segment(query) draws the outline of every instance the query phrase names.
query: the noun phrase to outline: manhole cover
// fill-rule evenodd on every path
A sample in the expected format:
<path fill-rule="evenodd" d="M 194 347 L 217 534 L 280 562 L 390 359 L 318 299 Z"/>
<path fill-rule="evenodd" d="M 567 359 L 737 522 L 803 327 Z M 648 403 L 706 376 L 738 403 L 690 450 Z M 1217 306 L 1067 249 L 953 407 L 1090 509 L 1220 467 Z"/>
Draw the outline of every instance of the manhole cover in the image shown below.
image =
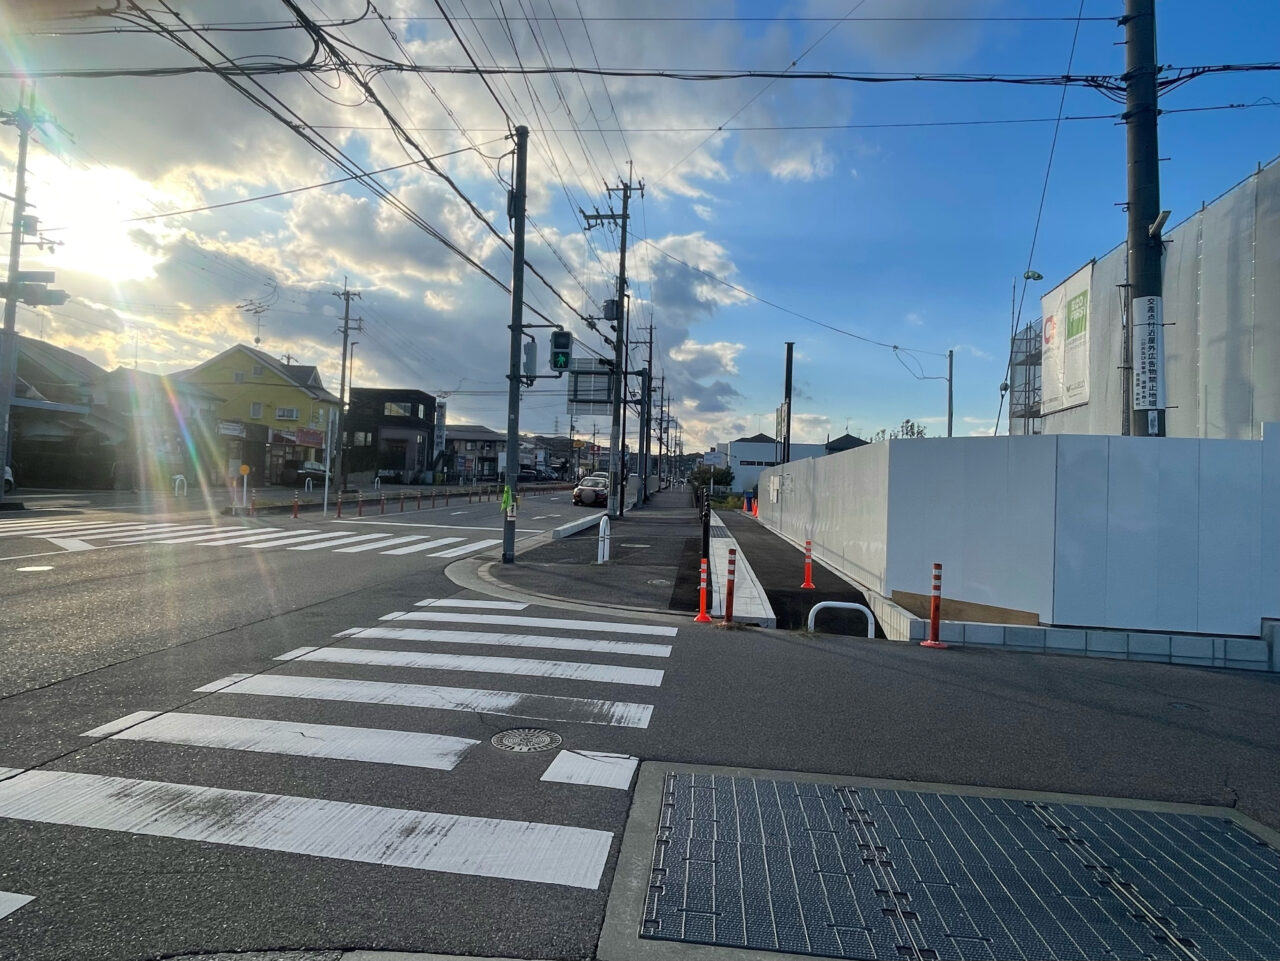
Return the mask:
<path fill-rule="evenodd" d="M 516 728 L 497 733 L 491 739 L 491 745 L 503 750 L 520 753 L 529 753 L 545 751 L 558 747 L 562 742 L 561 736 L 549 730 L 534 728 Z"/>

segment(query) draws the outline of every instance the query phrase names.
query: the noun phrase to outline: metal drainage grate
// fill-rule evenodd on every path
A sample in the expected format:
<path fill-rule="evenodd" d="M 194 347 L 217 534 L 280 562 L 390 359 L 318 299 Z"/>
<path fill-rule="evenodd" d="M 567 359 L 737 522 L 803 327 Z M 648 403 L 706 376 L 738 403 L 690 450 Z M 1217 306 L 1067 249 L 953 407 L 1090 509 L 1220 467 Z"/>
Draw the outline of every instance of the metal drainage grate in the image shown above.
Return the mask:
<path fill-rule="evenodd" d="M 562 744 L 562 737 L 554 732 L 543 729 L 526 727 L 511 729 L 497 733 L 491 739 L 491 744 L 502 750 L 519 753 L 532 753 L 554 749 Z"/>

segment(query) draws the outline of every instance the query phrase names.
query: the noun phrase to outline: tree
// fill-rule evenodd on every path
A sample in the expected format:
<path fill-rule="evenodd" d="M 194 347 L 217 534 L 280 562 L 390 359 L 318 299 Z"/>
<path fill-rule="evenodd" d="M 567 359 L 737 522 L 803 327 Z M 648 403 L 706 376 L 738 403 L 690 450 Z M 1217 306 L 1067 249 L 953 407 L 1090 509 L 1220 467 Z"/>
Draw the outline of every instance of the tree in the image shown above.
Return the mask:
<path fill-rule="evenodd" d="M 917 424 L 908 418 L 904 420 L 898 428 L 887 431 L 883 428 L 877 431 L 871 438 L 872 442 L 878 442 L 889 439 L 917 438 L 926 436 L 926 428 L 922 425 Z"/>
<path fill-rule="evenodd" d="M 721 467 L 713 468 L 703 465 L 694 469 L 689 476 L 690 483 L 696 487 L 706 487 L 713 483 L 716 487 L 727 488 L 732 486 L 734 479 L 734 475 L 731 469 L 727 467 Z"/>

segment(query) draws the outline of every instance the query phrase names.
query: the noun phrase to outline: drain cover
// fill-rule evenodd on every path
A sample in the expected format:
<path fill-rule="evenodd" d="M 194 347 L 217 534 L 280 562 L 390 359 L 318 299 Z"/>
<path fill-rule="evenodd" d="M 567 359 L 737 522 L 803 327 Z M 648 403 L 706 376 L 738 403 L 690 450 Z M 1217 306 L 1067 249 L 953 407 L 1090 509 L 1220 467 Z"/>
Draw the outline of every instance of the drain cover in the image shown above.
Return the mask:
<path fill-rule="evenodd" d="M 552 731 L 535 728 L 516 728 L 497 733 L 491 739 L 491 744 L 499 749 L 519 753 L 529 753 L 545 751 L 558 747 L 562 742 L 561 736 Z"/>

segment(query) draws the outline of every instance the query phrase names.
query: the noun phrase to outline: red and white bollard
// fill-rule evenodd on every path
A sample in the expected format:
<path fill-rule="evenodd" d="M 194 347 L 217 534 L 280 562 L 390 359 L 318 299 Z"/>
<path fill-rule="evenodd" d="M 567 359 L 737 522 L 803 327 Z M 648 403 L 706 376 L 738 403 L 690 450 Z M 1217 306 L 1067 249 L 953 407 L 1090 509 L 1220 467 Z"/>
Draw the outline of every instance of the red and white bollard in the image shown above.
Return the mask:
<path fill-rule="evenodd" d="M 299 500 L 298 493 L 295 491 L 293 495 L 292 514 L 292 519 L 297 519 L 299 516 Z"/>
<path fill-rule="evenodd" d="M 708 592 L 708 560 L 702 557 L 700 570 L 699 609 L 699 614 L 694 618 L 695 622 L 711 622 L 711 619 L 707 612 Z"/>
<path fill-rule="evenodd" d="M 337 495 L 336 504 L 336 517 L 341 519 L 342 515 L 342 496 L 340 491 Z"/>
<path fill-rule="evenodd" d="M 421 510 L 422 502 L 422 492 L 419 490 L 416 495 L 416 510 Z"/>
<path fill-rule="evenodd" d="M 385 514 L 385 510 L 386 502 L 385 494 L 379 494 L 380 506 L 380 514 Z"/>
<path fill-rule="evenodd" d="M 256 516 L 256 490 L 252 492 L 250 502 L 250 508 L 249 512 L 250 516 Z"/>
<path fill-rule="evenodd" d="M 735 578 L 736 568 L 736 549 L 730 547 L 728 551 L 727 574 L 725 597 L 724 624 L 732 623 Z"/>
<path fill-rule="evenodd" d="M 357 498 L 358 502 L 357 517 L 363 517 L 363 494 L 358 492 Z"/>
<path fill-rule="evenodd" d="M 941 563 L 934 563 L 933 568 L 933 578 L 930 608 L 930 617 L 929 636 L 927 640 L 921 642 L 921 646 L 936 648 L 948 648 L 947 644 L 939 641 L 942 567 Z"/>
<path fill-rule="evenodd" d="M 814 589 L 815 586 L 812 580 L 812 553 L 811 540 L 806 540 L 805 545 L 804 582 L 800 587 L 804 589 Z"/>

